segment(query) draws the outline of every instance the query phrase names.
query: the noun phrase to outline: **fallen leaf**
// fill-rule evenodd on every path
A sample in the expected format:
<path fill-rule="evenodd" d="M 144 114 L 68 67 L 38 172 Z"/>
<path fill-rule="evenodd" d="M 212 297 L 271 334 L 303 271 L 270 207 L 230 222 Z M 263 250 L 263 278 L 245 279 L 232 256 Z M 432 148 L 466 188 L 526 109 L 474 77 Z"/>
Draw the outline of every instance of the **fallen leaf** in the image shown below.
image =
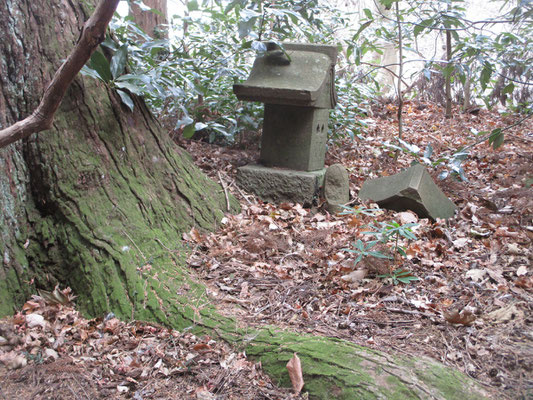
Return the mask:
<path fill-rule="evenodd" d="M 510 254 L 517 255 L 521 255 L 525 254 L 525 250 L 519 246 L 515 243 L 510 243 L 508 244 L 507 253 Z"/>
<path fill-rule="evenodd" d="M 453 241 L 454 248 L 455 246 L 458 250 L 459 249 L 463 247 L 468 243 L 469 239 L 467 238 L 460 238 Z"/>
<path fill-rule="evenodd" d="M 517 287 L 525 289 L 533 288 L 533 277 L 521 276 L 521 277 L 514 281 L 514 285 Z"/>
<path fill-rule="evenodd" d="M 510 305 L 499 309 L 485 315 L 484 319 L 488 320 L 496 324 L 510 322 L 508 321 L 522 319 L 524 315 L 523 311 L 518 309 L 514 303 Z"/>
<path fill-rule="evenodd" d="M 518 276 L 522 276 L 527 274 L 528 273 L 528 269 L 527 266 L 523 265 L 517 269 L 516 274 Z"/>
<path fill-rule="evenodd" d="M 471 279 L 475 282 L 480 282 L 483 278 L 486 275 L 487 271 L 483 269 L 472 269 L 468 271 L 465 274 L 466 277 Z"/>
<path fill-rule="evenodd" d="M 46 327 L 46 321 L 45 321 L 43 316 L 38 314 L 30 314 L 26 315 L 26 324 L 27 322 L 29 328 L 33 328 L 39 326 L 41 326 L 44 330 Z"/>
<path fill-rule="evenodd" d="M 203 386 L 196 390 L 196 399 L 199 400 L 210 400 L 215 399 L 215 395 L 210 392 Z"/>
<path fill-rule="evenodd" d="M 361 269 L 350 272 L 349 274 L 341 276 L 341 279 L 346 282 L 355 283 L 359 282 L 366 277 L 367 273 L 367 269 Z"/>
<path fill-rule="evenodd" d="M 457 310 L 451 310 L 453 311 L 443 313 L 445 320 L 453 324 L 461 324 L 466 326 L 470 326 L 475 320 L 476 316 L 472 314 L 472 312 L 468 310 L 464 310 L 460 312 Z"/>
<path fill-rule="evenodd" d="M 304 385 L 304 383 L 300 359 L 295 352 L 293 356 L 289 361 L 286 366 L 289 373 L 289 376 L 294 390 L 296 394 L 300 393 Z"/>
<path fill-rule="evenodd" d="M 199 343 L 193 346 L 193 350 L 198 351 L 206 351 L 211 350 L 211 346 L 209 344 L 203 343 Z"/>

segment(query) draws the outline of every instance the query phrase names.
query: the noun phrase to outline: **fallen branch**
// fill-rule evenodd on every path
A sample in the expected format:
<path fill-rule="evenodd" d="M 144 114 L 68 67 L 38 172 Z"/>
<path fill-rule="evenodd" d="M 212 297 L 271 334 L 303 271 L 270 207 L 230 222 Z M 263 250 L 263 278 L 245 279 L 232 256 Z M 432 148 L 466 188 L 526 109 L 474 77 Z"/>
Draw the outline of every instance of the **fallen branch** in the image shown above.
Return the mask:
<path fill-rule="evenodd" d="M 119 0 L 100 0 L 93 14 L 85 24 L 83 28 L 79 39 L 75 47 L 66 60 L 56 72 L 51 82 L 46 89 L 40 104 L 30 116 L 0 131 L 0 148 L 38 132 L 49 129 L 52 125 L 54 117 L 68 87 L 105 37 L 105 31 L 117 7 Z"/>

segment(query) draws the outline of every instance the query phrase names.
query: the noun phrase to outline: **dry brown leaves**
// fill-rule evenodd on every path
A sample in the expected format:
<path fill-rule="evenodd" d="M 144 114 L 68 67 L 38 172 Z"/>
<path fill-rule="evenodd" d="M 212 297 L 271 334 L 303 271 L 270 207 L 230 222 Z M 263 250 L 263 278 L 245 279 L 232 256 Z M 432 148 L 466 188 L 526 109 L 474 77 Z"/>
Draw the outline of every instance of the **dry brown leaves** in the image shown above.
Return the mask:
<path fill-rule="evenodd" d="M 407 256 L 400 265 L 421 279 L 412 285 L 393 285 L 375 276 L 381 271 L 391 269 L 369 258 L 354 266 L 355 255 L 345 251 L 356 239 L 368 240 L 367 224 L 378 221 L 412 221 L 414 216 L 386 211 L 375 217 L 360 215 L 333 216 L 319 209 L 308 210 L 296 204 L 267 205 L 237 188 L 234 180 L 235 168 L 257 159 L 257 148 L 247 151 L 193 142 L 185 143 L 198 165 L 216 180 L 223 179 L 226 187 L 241 200 L 242 213 L 225 217 L 216 233 L 210 234 L 193 229 L 182 237 L 196 249 L 189 259 L 190 266 L 208 286 L 208 294 L 222 312 L 238 317 L 243 325 L 275 324 L 310 333 L 338 337 L 385 351 L 428 356 L 456 367 L 485 384 L 503 390 L 496 397 L 526 398 L 533 390 L 532 246 L 533 236 L 533 189 L 524 184 L 532 175 L 533 160 L 531 126 L 519 126 L 508 132 L 506 144 L 496 152 L 484 144 L 475 148 L 464 167 L 470 182 L 436 181 L 459 208 L 458 216 L 450 222 L 418 220 L 417 240 L 406 244 Z M 71 399 L 73 391 L 83 398 L 186 398 L 209 399 L 223 396 L 228 399 L 289 398 L 293 395 L 275 388 L 254 363 L 219 341 L 140 322 L 124 323 L 113 318 L 85 320 L 73 308 L 58 304 L 44 304 L 38 298 L 29 302 L 23 311 L 0 325 L 0 357 L 9 366 L 9 357 L 19 357 L 19 369 L 0 369 L 3 396 L 9 398 L 48 398 L 52 392 Z M 343 163 L 350 171 L 352 196 L 357 206 L 357 193 L 365 179 L 397 173 L 412 161 L 401 153 L 397 161 L 381 143 L 395 140 L 397 132 L 394 105 L 376 111 L 376 124 L 365 137 L 329 146 L 327 163 Z M 406 104 L 405 139 L 423 148 L 431 142 L 436 154 L 469 143 L 470 129 L 489 130 L 511 123 L 512 119 L 482 110 L 478 115 L 456 113 L 452 120 L 443 119 L 443 110 L 432 104 L 412 103 Z"/>
<path fill-rule="evenodd" d="M 413 222 L 413 214 L 385 211 L 375 218 L 363 215 L 333 216 L 319 209 L 303 209 L 297 204 L 270 205 L 235 188 L 235 168 L 257 157 L 257 148 L 251 153 L 220 148 L 196 142 L 187 145 L 199 164 L 208 167 L 206 171 L 222 171 L 226 184 L 241 201 L 242 213 L 224 218 L 224 223 L 216 233 L 199 237 L 193 231 L 186 237 L 199 250 L 189 258 L 199 275 L 209 284 L 211 297 L 226 313 L 239 316 L 249 325 L 277 324 L 312 333 L 340 337 L 367 346 L 417 355 L 424 354 L 453 365 L 489 385 L 504 389 L 513 397 L 532 391 L 533 340 L 532 293 L 533 189 L 525 184 L 533 175 L 532 128 L 529 120 L 529 126 L 518 126 L 507 132 L 507 142 L 496 152 L 484 143 L 475 147 L 464 166 L 469 182 L 436 179 L 440 169 L 431 172 L 435 180 L 459 208 L 458 216 L 450 222 L 418 220 L 417 240 L 406 244 L 408 256 L 398 265 L 422 279 L 416 284 L 395 286 L 375 277 L 392 267 L 370 257 L 354 265 L 355 256 L 343 250 L 357 239 L 368 240 L 364 232 L 370 222 L 395 220 L 404 223 Z M 375 125 L 364 138 L 338 143 L 328 148 L 327 164 L 340 162 L 350 170 L 351 192 L 357 206 L 357 193 L 365 179 L 394 174 L 410 165 L 411 159 L 402 153 L 396 162 L 393 154 L 381 145 L 386 141 L 394 142 L 397 132 L 396 111 L 383 108 Z M 413 102 L 406 105 L 405 140 L 424 149 L 430 142 L 436 155 L 471 143 L 471 129 L 486 131 L 512 123 L 514 119 L 483 110 L 477 115 L 457 113 L 448 121 L 438 106 Z M 503 313 L 507 318 L 490 318 L 492 314 L 510 307 L 521 312 Z M 216 157 L 205 156 L 213 151 L 218 152 Z"/>
<path fill-rule="evenodd" d="M 226 344 L 206 336 L 198 337 L 190 333 L 173 330 L 157 325 L 136 321 L 128 323 L 120 321 L 111 314 L 104 318 L 89 320 L 82 317 L 71 305 L 55 302 L 49 298 L 34 296 L 15 317 L 2 321 L 0 328 L 0 398 L 19 399 L 126 398 L 141 399 L 251 399 L 264 398 L 297 399 L 286 389 L 276 388 L 262 371 L 259 365 L 247 360 L 245 355 L 232 349 Z M 70 292 L 66 289 L 63 293 L 67 296 Z"/>

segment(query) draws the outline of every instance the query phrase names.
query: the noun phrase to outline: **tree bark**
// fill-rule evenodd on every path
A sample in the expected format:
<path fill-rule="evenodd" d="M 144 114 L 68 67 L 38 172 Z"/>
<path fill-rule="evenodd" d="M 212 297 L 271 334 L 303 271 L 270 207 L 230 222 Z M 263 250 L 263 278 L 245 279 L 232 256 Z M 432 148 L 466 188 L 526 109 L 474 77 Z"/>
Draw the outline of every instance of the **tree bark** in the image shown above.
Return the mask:
<path fill-rule="evenodd" d="M 0 315 L 10 314 L 37 288 L 51 289 L 57 283 L 70 286 L 78 296 L 78 307 L 87 315 L 98 316 L 111 311 L 121 318 L 155 321 L 178 329 L 191 328 L 193 332 L 217 335 L 242 348 L 250 355 L 262 360 L 264 368 L 282 383 L 287 383 L 285 364 L 295 350 L 301 358 L 306 387 L 313 399 L 369 399 L 400 398 L 405 399 L 483 399 L 483 391 L 470 379 L 433 361 L 422 359 L 406 359 L 363 348 L 345 341 L 287 333 L 274 328 L 252 331 L 239 329 L 235 320 L 220 316 L 205 288 L 184 265 L 188 249 L 180 244 L 181 234 L 192 226 L 212 228 L 220 219 L 226 206 L 223 189 L 202 174 L 184 151 L 173 144 L 140 100 L 136 98 L 134 113 L 128 111 L 114 92 L 94 79 L 77 77 L 69 88 L 49 131 L 12 144 L 0 150 L 0 247 L 3 261 L 0 270 Z M 0 127 L 6 127 L 27 115 L 35 108 L 53 74 L 77 40 L 82 23 L 90 13 L 81 3 L 58 0 L 10 0 L 0 2 L 0 53 L 5 57 L 0 63 Z M 232 209 L 237 207 L 235 200 L 231 199 Z"/>
<path fill-rule="evenodd" d="M 450 71 L 445 78 L 446 79 L 445 84 L 446 99 L 445 118 L 452 118 L 452 100 L 451 83 L 451 79 L 452 75 Z M 449 67 L 451 62 L 452 54 L 452 42 L 451 31 L 446 30 L 446 58 L 447 62 L 446 66 Z M 450 3 L 447 8 L 450 9 Z"/>
<path fill-rule="evenodd" d="M 223 189 L 205 177 L 193 164 L 188 154 L 174 145 L 140 100 L 136 99 L 133 113 L 123 106 L 117 94 L 95 79 L 77 77 L 67 91 L 50 130 L 0 150 L 0 224 L 0 252 L 3 261 L 0 270 L 0 315 L 10 314 L 38 287 L 49 289 L 58 283 L 71 286 L 78 295 L 81 309 L 92 316 L 111 311 L 124 318 L 167 320 L 160 309 L 166 302 L 156 288 L 170 285 L 159 280 L 164 278 L 201 291 L 186 271 L 173 266 L 182 265 L 187 249 L 177 247 L 181 234 L 192 226 L 210 229 L 222 218 L 226 205 Z M 38 1 L 0 1 L 0 52 L 4 57 L 0 65 L 0 128 L 4 128 L 32 113 L 57 69 L 77 42 L 83 23 L 92 12 L 76 2 L 57 0 Z M 232 198 L 233 210 L 238 206 Z M 187 294 L 182 290 L 185 302 Z"/>
<path fill-rule="evenodd" d="M 138 26 L 147 34 L 153 38 L 163 38 L 168 36 L 168 32 L 164 29 L 155 29 L 168 22 L 167 0 L 143 0 L 144 4 L 154 10 L 157 10 L 157 13 L 150 10 L 143 11 L 138 5 L 132 2 L 130 4 L 130 12 Z"/>
<path fill-rule="evenodd" d="M 68 87 L 99 45 L 104 40 L 107 27 L 120 0 L 101 0 L 94 13 L 84 26 L 79 40 L 71 53 L 55 74 L 53 80 L 48 86 L 38 107 L 30 116 L 0 131 L 0 148 L 30 135 L 50 128 L 52 124 L 54 115 L 58 108 Z"/>

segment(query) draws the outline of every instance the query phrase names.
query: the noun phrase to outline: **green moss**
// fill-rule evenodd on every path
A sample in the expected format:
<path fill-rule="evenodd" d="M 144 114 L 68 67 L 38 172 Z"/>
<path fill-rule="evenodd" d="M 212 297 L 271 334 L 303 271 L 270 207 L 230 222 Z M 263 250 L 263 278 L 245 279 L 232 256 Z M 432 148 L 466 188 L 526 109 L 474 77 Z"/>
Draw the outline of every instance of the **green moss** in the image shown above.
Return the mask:
<path fill-rule="evenodd" d="M 417 364 L 413 369 L 417 374 L 419 378 L 429 386 L 437 389 L 443 395 L 446 400 L 465 400 L 465 392 L 470 400 L 481 400 L 487 398 L 482 395 L 481 386 L 458 371 L 444 366 L 434 362 L 421 369 Z"/>
<path fill-rule="evenodd" d="M 273 378 L 276 383 L 289 387 L 290 383 L 286 367 L 288 361 L 296 352 L 301 361 L 305 384 L 304 391 L 308 391 L 313 399 L 417 399 L 434 398 L 438 399 L 473 398 L 483 398 L 482 390 L 474 385 L 457 386 L 457 382 L 468 383 L 470 379 L 459 373 L 442 366 L 441 376 L 448 377 L 453 381 L 456 376 L 454 387 L 447 383 L 447 378 L 443 382 L 439 382 L 439 376 L 435 376 L 436 381 L 420 380 L 418 372 L 427 370 L 436 362 L 426 359 L 413 360 L 386 354 L 358 346 L 342 340 L 291 333 L 269 328 L 256 333 L 256 337 L 246 346 L 246 353 L 251 357 L 261 360 L 263 367 Z"/>

